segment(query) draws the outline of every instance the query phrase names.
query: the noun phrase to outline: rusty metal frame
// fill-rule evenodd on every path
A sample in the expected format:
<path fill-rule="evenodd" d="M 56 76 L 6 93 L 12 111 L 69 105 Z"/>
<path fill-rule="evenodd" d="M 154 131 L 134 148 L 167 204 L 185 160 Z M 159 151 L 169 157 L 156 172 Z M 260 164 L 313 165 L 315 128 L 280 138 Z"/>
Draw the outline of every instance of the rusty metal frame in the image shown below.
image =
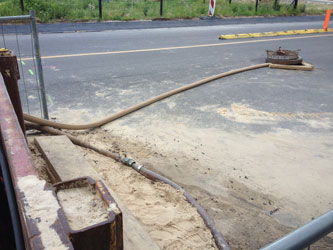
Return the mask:
<path fill-rule="evenodd" d="M 39 179 L 38 175 L 36 171 L 23 133 L 21 129 L 17 118 L 5 86 L 2 76 L 0 76 L 0 128 L 1 142 L 5 152 L 16 198 L 21 224 L 25 244 L 25 248 L 35 250 L 44 248 L 41 238 L 41 233 L 38 229 L 37 222 L 28 217 L 26 210 L 26 194 L 24 190 L 18 188 L 18 183 L 19 179 L 28 176 L 34 176 Z M 63 223 L 58 215 L 62 215 L 60 208 L 55 216 L 56 220 L 52 226 L 64 245 L 69 249 L 73 249 L 73 247 L 64 228 Z M 45 185 L 43 190 L 50 190 L 51 188 Z M 56 197 L 53 191 L 53 197 L 56 202 Z"/>
<path fill-rule="evenodd" d="M 71 241 L 75 249 L 96 249 L 123 250 L 123 236 L 122 213 L 115 201 L 101 180 L 96 181 L 87 175 L 86 177 L 81 177 L 53 184 L 56 193 L 61 190 L 70 189 L 74 187 L 78 188 L 86 186 L 90 186 L 96 192 L 107 208 L 115 207 L 112 209 L 108 209 L 109 217 L 103 222 L 97 223 L 81 229 L 76 230 L 72 230 L 67 220 L 64 220 L 64 225 L 71 238 Z"/>

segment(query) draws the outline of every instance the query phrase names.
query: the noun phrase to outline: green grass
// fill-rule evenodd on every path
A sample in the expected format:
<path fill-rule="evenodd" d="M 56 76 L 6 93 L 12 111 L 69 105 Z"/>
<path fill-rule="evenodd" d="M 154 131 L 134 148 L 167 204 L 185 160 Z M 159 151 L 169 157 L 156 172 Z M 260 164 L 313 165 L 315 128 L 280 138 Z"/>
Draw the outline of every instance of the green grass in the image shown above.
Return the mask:
<path fill-rule="evenodd" d="M 24 0 L 26 10 L 24 14 L 27 14 L 29 9 L 34 9 L 40 22 L 67 21 L 98 20 L 98 0 Z M 160 4 L 159 0 L 110 0 L 109 2 L 103 1 L 103 20 L 139 20 L 161 18 L 160 13 Z M 305 13 L 304 5 L 300 5 L 295 11 L 292 7 L 287 10 L 287 5 L 280 5 L 274 6 L 274 0 L 262 0 L 259 5 L 258 11 L 255 12 L 255 2 L 238 2 L 234 1 L 230 4 L 224 0 L 217 0 L 215 15 L 223 17 L 242 16 L 273 16 L 284 15 L 300 15 Z M 207 16 L 208 10 L 209 0 L 163 0 L 163 18 L 196 18 L 202 16 Z M 0 16 L 21 15 L 20 4 L 19 0 L 0 0 Z M 306 9 L 306 14 L 324 14 L 325 8 L 310 7 Z"/>

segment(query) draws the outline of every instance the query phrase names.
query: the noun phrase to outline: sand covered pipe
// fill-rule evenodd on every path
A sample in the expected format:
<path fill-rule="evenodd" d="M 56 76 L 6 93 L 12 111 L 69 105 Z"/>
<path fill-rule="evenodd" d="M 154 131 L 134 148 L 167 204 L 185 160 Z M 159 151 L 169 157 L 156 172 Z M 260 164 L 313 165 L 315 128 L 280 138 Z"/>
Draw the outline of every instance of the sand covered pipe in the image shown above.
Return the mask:
<path fill-rule="evenodd" d="M 109 116 L 99 121 L 91 123 L 80 125 L 73 125 L 53 122 L 48 120 L 43 119 L 33 116 L 24 113 L 24 120 L 27 121 L 45 126 L 49 126 L 55 128 L 61 129 L 76 130 L 81 130 L 94 128 L 99 127 L 120 118 L 138 110 L 142 108 L 157 102 L 171 96 L 185 91 L 210 82 L 220 78 L 247 71 L 267 67 L 271 64 L 265 63 L 263 64 L 259 64 L 236 69 L 219 74 L 212 76 L 190 84 L 171 90 L 162 94 L 146 100 L 138 104 L 134 105 L 119 112 Z"/>

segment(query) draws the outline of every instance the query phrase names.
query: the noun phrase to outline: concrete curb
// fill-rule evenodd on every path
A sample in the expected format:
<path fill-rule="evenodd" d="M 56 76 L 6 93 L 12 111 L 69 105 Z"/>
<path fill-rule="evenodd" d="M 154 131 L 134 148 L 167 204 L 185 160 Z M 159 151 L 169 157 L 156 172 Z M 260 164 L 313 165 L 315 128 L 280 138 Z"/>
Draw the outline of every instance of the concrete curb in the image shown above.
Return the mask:
<path fill-rule="evenodd" d="M 255 33 L 235 34 L 223 35 L 219 36 L 219 39 L 228 40 L 232 39 L 249 38 L 271 37 L 278 36 L 294 35 L 303 34 L 307 34 L 324 33 L 333 32 L 333 28 L 331 28 L 326 31 L 322 29 L 315 29 L 295 30 L 285 31 L 271 32 Z"/>

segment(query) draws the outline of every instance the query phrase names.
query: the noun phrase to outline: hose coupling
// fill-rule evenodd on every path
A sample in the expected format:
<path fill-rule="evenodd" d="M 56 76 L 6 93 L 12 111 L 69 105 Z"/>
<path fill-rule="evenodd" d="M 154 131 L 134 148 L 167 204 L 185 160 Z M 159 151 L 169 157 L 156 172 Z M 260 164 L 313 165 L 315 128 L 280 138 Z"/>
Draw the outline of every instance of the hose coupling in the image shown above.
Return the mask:
<path fill-rule="evenodd" d="M 133 164 L 132 167 L 134 169 L 138 172 L 140 172 L 140 171 L 143 166 L 144 165 Z"/>
<path fill-rule="evenodd" d="M 140 171 L 143 166 L 143 165 L 136 164 L 136 163 L 133 159 L 126 157 L 125 157 L 121 159 L 121 162 L 126 165 L 130 167 L 131 167 L 138 172 L 140 172 Z"/>
<path fill-rule="evenodd" d="M 125 157 L 121 159 L 121 162 L 126 165 L 132 167 L 133 164 L 135 164 L 135 161 L 133 159 L 126 157 Z"/>

